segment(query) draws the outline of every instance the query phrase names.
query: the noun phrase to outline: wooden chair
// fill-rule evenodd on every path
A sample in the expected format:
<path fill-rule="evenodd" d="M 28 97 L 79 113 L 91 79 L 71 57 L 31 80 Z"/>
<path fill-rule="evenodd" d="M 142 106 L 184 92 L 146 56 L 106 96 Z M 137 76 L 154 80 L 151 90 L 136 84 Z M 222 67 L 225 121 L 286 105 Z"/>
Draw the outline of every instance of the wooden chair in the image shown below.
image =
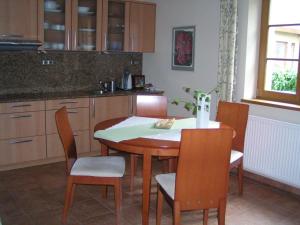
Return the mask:
<path fill-rule="evenodd" d="M 156 225 L 160 225 L 162 212 L 163 195 L 170 202 L 173 208 L 173 213 L 174 225 L 179 225 L 181 211 L 189 211 L 191 210 L 204 209 L 207 213 L 209 208 L 218 208 L 218 225 L 225 225 L 225 214 L 227 197 L 229 174 L 230 155 L 233 133 L 233 129 L 229 127 L 216 129 L 188 129 L 182 130 L 181 137 L 181 142 L 178 160 L 177 173 L 160 174 L 155 177 L 158 184 L 157 211 L 157 216 Z M 205 213 L 203 220 L 204 224 L 207 224 L 208 218 L 208 214 Z"/>
<path fill-rule="evenodd" d="M 217 113 L 216 120 L 225 124 L 231 127 L 235 130 L 236 134 L 235 138 L 233 139 L 231 155 L 230 164 L 230 168 L 237 168 L 238 174 L 238 180 L 239 194 L 243 194 L 243 155 L 245 136 L 246 128 L 248 119 L 249 105 L 240 103 L 236 103 L 220 101 L 218 104 L 218 109 Z"/>
<path fill-rule="evenodd" d="M 125 170 L 125 162 L 124 158 L 115 156 L 115 157 L 110 156 L 104 157 L 89 157 L 77 158 L 77 154 L 75 141 L 68 117 L 66 107 L 62 107 L 55 114 L 56 123 L 59 135 L 64 149 L 66 161 L 67 186 L 65 196 L 65 200 L 62 221 L 65 225 L 67 221 L 67 214 L 69 209 L 72 204 L 76 185 L 79 184 L 108 185 L 114 186 L 115 194 L 116 225 L 120 225 L 120 215 L 121 193 L 121 178 L 123 177 Z"/>
<path fill-rule="evenodd" d="M 165 96 L 159 96 L 143 95 L 140 95 L 136 96 L 136 116 L 149 117 L 159 117 L 157 118 L 166 117 L 167 115 L 167 97 Z M 130 190 L 133 191 L 134 183 L 134 175 L 135 177 L 137 163 L 138 155 L 134 154 L 130 154 Z"/>

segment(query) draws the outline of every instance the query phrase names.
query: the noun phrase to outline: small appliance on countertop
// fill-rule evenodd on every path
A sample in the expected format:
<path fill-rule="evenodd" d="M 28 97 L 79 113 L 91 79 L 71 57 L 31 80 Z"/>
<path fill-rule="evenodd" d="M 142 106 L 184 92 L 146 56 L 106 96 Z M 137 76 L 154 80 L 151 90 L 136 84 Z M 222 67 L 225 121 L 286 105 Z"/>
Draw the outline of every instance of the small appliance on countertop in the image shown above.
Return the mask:
<path fill-rule="evenodd" d="M 132 75 L 132 81 L 133 89 L 144 89 L 145 87 L 145 75 Z"/>
<path fill-rule="evenodd" d="M 123 73 L 123 78 L 122 76 L 121 84 L 119 88 L 123 90 L 131 90 L 132 88 L 132 76 L 128 69 L 125 69 Z"/>
<path fill-rule="evenodd" d="M 116 90 L 116 84 L 115 80 L 105 81 L 105 82 L 100 80 L 99 83 L 99 90 L 98 90 L 100 94 L 101 94 L 109 92 L 115 92 Z"/>

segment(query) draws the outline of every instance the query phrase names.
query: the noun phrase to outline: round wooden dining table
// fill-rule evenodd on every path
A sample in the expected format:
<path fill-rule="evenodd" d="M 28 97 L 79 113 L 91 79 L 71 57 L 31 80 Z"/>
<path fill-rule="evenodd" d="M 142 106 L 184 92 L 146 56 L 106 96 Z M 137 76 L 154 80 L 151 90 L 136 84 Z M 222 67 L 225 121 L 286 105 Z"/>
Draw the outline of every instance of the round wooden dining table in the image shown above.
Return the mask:
<path fill-rule="evenodd" d="M 142 207 L 142 225 L 149 225 L 149 216 L 150 198 L 151 182 L 152 160 L 152 156 L 178 156 L 180 142 L 176 141 L 170 141 L 154 139 L 142 138 L 138 138 L 119 142 L 115 142 L 104 139 L 99 138 L 95 138 L 100 142 L 101 146 L 101 155 L 108 155 L 108 149 L 110 148 L 125 152 L 137 154 L 142 155 L 143 161 L 143 167 L 142 172 L 143 180 Z M 123 121 L 128 118 L 126 117 L 123 118 L 119 118 L 107 120 L 99 123 L 95 126 L 94 131 L 103 130 Z"/>

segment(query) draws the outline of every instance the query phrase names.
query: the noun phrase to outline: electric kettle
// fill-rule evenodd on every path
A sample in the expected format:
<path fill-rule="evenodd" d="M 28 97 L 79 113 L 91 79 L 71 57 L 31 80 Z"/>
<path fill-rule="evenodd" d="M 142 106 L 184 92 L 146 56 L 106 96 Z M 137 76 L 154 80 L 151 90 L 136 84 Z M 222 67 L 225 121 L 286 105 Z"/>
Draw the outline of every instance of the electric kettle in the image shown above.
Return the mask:
<path fill-rule="evenodd" d="M 124 90 L 131 90 L 132 88 L 132 76 L 130 72 L 126 69 L 125 68 L 121 82 L 121 86 L 120 88 Z"/>

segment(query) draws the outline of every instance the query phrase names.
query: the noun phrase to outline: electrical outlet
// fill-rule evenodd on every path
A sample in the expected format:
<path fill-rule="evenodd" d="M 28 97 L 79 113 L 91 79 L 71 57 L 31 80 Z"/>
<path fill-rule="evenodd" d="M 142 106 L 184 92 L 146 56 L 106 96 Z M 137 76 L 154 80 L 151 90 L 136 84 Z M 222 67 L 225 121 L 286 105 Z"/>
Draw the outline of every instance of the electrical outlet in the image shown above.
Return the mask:
<path fill-rule="evenodd" d="M 42 60 L 42 65 L 53 65 L 54 64 L 54 60 L 45 59 L 47 60 Z"/>

